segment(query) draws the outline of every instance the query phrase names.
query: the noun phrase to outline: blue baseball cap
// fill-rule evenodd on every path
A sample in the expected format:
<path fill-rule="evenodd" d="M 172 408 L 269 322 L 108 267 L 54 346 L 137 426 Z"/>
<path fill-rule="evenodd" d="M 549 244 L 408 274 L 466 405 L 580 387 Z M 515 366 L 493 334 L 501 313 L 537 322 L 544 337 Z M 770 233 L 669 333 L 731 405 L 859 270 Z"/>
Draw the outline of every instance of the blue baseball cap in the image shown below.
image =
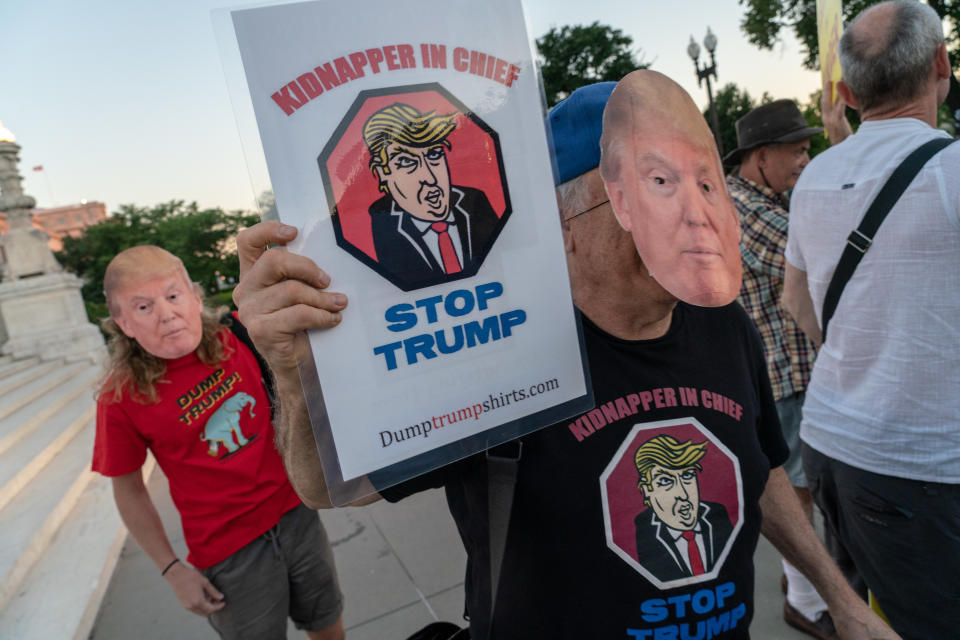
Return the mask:
<path fill-rule="evenodd" d="M 555 185 L 561 184 L 599 166 L 601 153 L 599 144 L 601 135 L 603 111 L 612 92 L 617 83 L 612 81 L 593 84 L 578 88 L 565 99 L 553 107 L 548 114 L 547 123 L 551 144 L 551 151 L 555 159 Z"/>

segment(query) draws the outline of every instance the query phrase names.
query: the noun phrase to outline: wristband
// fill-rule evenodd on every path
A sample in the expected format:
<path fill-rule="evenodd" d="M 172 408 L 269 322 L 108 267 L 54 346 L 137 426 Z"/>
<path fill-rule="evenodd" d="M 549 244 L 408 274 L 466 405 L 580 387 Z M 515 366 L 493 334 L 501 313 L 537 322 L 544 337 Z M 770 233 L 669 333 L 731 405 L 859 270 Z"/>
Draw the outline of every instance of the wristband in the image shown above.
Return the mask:
<path fill-rule="evenodd" d="M 174 558 L 161 572 L 161 577 L 164 577 L 167 572 L 173 567 L 176 563 L 180 562 L 179 558 Z"/>

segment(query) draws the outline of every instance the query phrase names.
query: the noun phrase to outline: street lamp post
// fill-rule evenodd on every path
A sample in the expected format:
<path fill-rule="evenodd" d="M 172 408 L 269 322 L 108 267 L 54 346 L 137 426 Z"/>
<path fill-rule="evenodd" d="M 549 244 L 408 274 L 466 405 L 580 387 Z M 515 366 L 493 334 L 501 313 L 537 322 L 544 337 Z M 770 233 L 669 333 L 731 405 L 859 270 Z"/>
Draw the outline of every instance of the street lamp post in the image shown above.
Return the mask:
<path fill-rule="evenodd" d="M 687 53 L 694 62 L 696 74 L 698 79 L 698 86 L 702 86 L 704 79 L 706 82 L 713 131 L 719 152 L 722 158 L 724 152 L 721 141 L 716 107 L 713 97 L 710 76 L 717 78 L 717 67 L 715 59 L 715 51 L 717 44 L 717 39 L 708 26 L 703 43 L 710 56 L 710 64 L 701 67 L 698 61 L 700 48 L 691 35 L 690 42 L 687 48 Z"/>

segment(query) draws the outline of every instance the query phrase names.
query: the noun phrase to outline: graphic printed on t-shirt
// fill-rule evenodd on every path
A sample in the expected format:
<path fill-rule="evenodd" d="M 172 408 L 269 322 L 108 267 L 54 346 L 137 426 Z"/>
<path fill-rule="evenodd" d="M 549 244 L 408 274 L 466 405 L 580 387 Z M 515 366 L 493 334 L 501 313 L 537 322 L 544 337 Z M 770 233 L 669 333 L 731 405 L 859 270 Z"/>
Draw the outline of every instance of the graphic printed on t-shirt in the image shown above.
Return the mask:
<path fill-rule="evenodd" d="M 694 418 L 636 424 L 628 434 L 600 478 L 607 542 L 610 549 L 659 589 L 669 589 L 716 579 L 743 521 L 743 500 L 739 461 L 713 434 Z"/>
<path fill-rule="evenodd" d="M 190 425 L 207 414 L 221 398 L 226 398 L 207 419 L 199 434 L 199 438 L 209 443 L 208 456 L 224 459 L 256 439 L 259 434 L 244 435 L 241 425 L 241 417 L 245 415 L 252 419 L 256 417 L 255 411 L 256 399 L 242 391 L 227 395 L 242 378 L 238 371 L 226 376 L 223 368 L 219 368 L 186 393 L 177 398 L 177 406 L 183 412 L 179 417 L 179 422 Z"/>

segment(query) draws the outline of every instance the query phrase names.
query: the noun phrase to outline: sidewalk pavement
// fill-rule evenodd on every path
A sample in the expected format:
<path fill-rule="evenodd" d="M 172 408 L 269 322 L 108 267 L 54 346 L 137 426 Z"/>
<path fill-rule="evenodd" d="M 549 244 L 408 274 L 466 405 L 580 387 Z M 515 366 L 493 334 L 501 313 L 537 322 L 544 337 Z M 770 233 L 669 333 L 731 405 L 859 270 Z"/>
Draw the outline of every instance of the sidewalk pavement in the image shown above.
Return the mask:
<path fill-rule="evenodd" d="M 462 622 L 463 582 L 466 557 L 440 489 L 412 497 L 399 504 L 378 503 L 365 507 L 321 511 L 320 516 L 333 546 L 345 602 L 344 620 L 349 640 L 400 640 L 434 620 Z M 127 541 L 89 640 L 216 640 L 216 634 L 204 620 L 182 609 L 166 582 L 160 578 L 154 565 L 131 538 Z M 762 537 L 755 558 L 756 570 L 755 614 L 750 633 L 757 640 L 810 640 L 783 622 L 779 555 Z M 165 477 L 158 467 L 148 485 L 175 550 L 182 559 L 186 554 L 179 518 L 171 502 Z M 290 623 L 288 637 L 304 638 Z"/>

